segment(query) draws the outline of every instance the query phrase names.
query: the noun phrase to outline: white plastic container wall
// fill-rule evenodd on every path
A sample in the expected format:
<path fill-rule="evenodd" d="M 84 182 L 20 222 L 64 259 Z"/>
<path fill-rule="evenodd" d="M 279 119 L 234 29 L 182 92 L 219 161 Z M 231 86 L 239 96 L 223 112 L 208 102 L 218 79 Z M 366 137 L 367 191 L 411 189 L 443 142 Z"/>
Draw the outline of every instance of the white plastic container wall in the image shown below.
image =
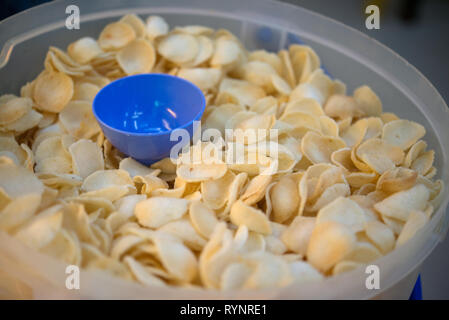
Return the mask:
<path fill-rule="evenodd" d="M 442 98 L 428 80 L 406 61 L 389 49 L 359 32 L 332 20 L 299 7 L 266 0 L 195 0 L 186 2 L 182 0 L 163 0 L 143 1 L 132 0 L 128 1 L 77 1 L 81 14 L 81 26 L 79 30 L 69 30 L 65 28 L 66 8 L 71 1 L 56 1 L 31 9 L 0 22 L 0 93 L 19 93 L 20 86 L 35 77 L 42 69 L 45 55 L 50 44 L 64 49 L 71 42 L 83 36 L 97 36 L 106 24 L 128 13 L 135 13 L 145 17 L 151 14 L 162 15 L 171 26 L 195 24 L 228 29 L 238 36 L 249 50 L 259 48 L 276 51 L 300 40 L 315 49 L 329 73 L 346 83 L 349 91 L 362 84 L 367 84 L 379 95 L 386 110 L 405 118 L 420 122 L 427 128 L 426 141 L 435 151 L 435 165 L 438 170 L 438 177 L 449 186 L 449 112 Z M 65 286 L 65 264 L 26 248 L 8 235 L 0 231 L 0 294 L 29 298 L 58 298 L 177 299 L 259 299 L 330 299 L 409 298 L 422 262 L 446 234 L 448 216 L 446 212 L 449 196 L 446 191 L 442 202 L 429 223 L 408 243 L 375 262 L 380 267 L 380 290 L 368 290 L 365 285 L 366 275 L 363 268 L 330 278 L 322 282 L 289 286 L 285 288 L 253 291 L 226 292 L 173 288 L 148 288 L 93 271 L 81 271 L 81 290 L 67 290 Z"/>

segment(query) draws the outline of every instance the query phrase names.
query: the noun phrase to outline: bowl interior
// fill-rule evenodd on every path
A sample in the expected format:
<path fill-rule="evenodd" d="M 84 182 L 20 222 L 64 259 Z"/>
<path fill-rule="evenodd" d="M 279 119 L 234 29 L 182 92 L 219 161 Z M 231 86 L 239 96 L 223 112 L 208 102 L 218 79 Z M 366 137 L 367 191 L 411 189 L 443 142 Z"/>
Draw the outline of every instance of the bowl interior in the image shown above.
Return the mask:
<path fill-rule="evenodd" d="M 200 117 L 205 107 L 205 98 L 200 89 L 190 82 L 175 76 L 163 74 L 141 74 L 122 78 L 115 81 L 102 88 L 95 98 L 93 105 L 94 114 L 102 124 L 118 131 L 134 134 L 157 134 L 166 133 L 174 129 L 183 127 Z"/>

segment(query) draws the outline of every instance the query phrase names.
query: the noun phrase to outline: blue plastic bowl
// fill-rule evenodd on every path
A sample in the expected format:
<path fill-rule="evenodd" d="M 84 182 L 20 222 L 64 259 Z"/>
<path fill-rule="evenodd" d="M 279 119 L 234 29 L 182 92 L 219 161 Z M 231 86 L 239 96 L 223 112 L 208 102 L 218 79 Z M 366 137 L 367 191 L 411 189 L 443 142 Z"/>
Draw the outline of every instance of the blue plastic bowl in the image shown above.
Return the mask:
<path fill-rule="evenodd" d="M 100 90 L 93 101 L 93 112 L 107 139 L 118 149 L 125 154 L 147 165 L 169 156 L 172 148 L 178 141 L 170 141 L 170 135 L 174 129 L 186 129 L 191 138 L 193 134 L 193 122 L 201 119 L 206 105 L 205 97 L 200 89 L 190 82 L 181 78 L 165 74 L 140 74 L 122 78 L 110 83 Z M 181 147 L 190 141 L 182 141 Z"/>

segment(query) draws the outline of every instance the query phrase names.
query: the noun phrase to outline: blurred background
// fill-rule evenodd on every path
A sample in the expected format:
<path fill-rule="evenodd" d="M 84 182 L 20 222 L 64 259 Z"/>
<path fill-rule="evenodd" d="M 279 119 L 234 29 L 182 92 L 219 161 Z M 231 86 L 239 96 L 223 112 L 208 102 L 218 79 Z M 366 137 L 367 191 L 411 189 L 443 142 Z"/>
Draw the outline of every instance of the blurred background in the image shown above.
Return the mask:
<path fill-rule="evenodd" d="M 448 104 L 449 100 L 449 0 L 379 0 L 375 1 L 353 0 L 276 0 L 303 7 L 334 19 L 354 28 L 379 41 L 395 51 L 418 69 L 428 78 L 441 94 Z M 437 247 L 426 261 L 421 275 L 424 299 L 449 299 L 449 238 L 446 237 L 445 241 Z M 28 8 L 49 1 L 47 0 L 1 0 L 0 20 Z M 365 26 L 365 9 L 370 3 L 378 6 L 380 10 L 380 29 L 368 30 Z"/>

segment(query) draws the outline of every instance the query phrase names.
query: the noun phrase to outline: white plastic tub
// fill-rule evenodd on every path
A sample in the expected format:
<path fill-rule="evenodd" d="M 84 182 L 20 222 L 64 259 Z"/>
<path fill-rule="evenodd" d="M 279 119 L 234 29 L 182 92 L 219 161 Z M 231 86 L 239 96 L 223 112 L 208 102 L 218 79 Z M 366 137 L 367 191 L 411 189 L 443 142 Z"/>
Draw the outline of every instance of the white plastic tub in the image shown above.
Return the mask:
<path fill-rule="evenodd" d="M 78 31 L 65 29 L 66 8 L 72 1 L 57 1 L 25 11 L 0 23 L 0 46 L 3 46 L 0 59 L 0 93 L 17 93 L 24 83 L 31 80 L 42 70 L 44 57 L 50 44 L 64 49 L 71 42 L 83 36 L 97 36 L 105 24 L 127 13 L 136 13 L 142 16 L 153 14 L 162 15 L 170 25 L 200 24 L 212 27 L 229 29 L 239 37 L 248 49 L 262 48 L 276 51 L 287 46 L 298 38 L 315 49 L 329 72 L 347 84 L 349 93 L 360 84 L 368 84 L 380 97 L 386 110 L 423 124 L 427 130 L 425 139 L 434 151 L 439 177 L 449 186 L 449 112 L 441 96 L 423 75 L 398 55 L 374 40 L 340 23 L 298 7 L 266 0 L 204 0 L 100 1 L 77 1 L 81 14 L 81 27 Z M 380 267 L 380 290 L 367 290 L 365 284 L 367 274 L 361 269 L 327 279 L 323 282 L 290 286 L 286 288 L 243 292 L 222 292 L 173 288 L 147 288 L 92 271 L 81 271 L 81 290 L 69 290 L 65 288 L 65 264 L 28 249 L 4 233 L 0 233 L 0 295 L 15 294 L 19 297 L 50 298 L 73 298 L 164 299 L 178 298 L 185 299 L 206 298 L 210 299 L 249 298 L 311 299 L 318 298 L 327 299 L 408 298 L 416 280 L 420 265 L 445 235 L 449 218 L 446 212 L 449 196 L 446 191 L 442 202 L 429 223 L 419 234 L 405 245 L 373 263 Z"/>

